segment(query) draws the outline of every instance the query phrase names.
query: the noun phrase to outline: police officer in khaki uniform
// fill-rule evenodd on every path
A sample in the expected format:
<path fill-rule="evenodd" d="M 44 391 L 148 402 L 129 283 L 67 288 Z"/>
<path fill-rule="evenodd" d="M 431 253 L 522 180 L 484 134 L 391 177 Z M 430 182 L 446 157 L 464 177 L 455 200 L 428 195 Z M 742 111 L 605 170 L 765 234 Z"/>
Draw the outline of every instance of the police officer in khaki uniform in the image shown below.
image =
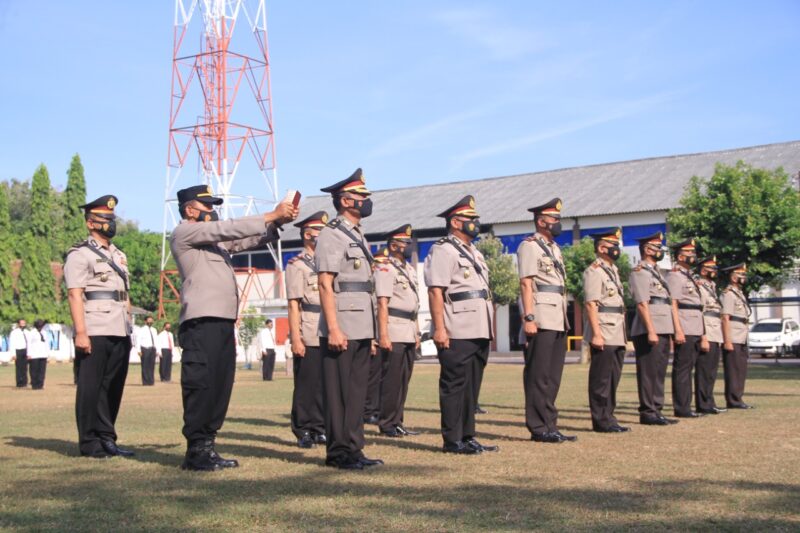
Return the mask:
<path fill-rule="evenodd" d="M 747 279 L 747 267 L 745 262 L 722 269 L 729 274 L 729 284 L 723 291 L 721 297 L 721 319 L 724 343 L 723 348 L 723 359 L 725 386 L 725 396 L 728 409 L 751 409 L 755 406 L 747 404 L 743 400 L 749 358 L 748 337 L 748 324 L 751 311 L 743 289 Z"/>
<path fill-rule="evenodd" d="M 590 343 L 591 359 L 589 375 L 589 401 L 593 431 L 605 433 L 625 433 L 631 429 L 620 425 L 614 415 L 616 404 L 616 392 L 621 377 L 626 345 L 624 292 L 618 269 L 615 263 L 621 255 L 621 228 L 616 228 L 592 235 L 594 240 L 596 259 L 584 272 L 583 281 L 586 316 L 584 322 L 584 342 Z"/>
<path fill-rule="evenodd" d="M 695 399 L 697 412 L 705 414 L 719 414 L 727 410 L 717 408 L 714 397 L 714 388 L 721 356 L 721 346 L 723 341 L 720 310 L 721 306 L 717 291 L 715 280 L 717 276 L 718 268 L 715 256 L 709 256 L 698 261 L 697 271 L 700 277 L 698 281 L 703 308 L 703 316 L 707 342 L 701 345 L 695 369 Z"/>
<path fill-rule="evenodd" d="M 675 327 L 674 341 L 675 345 L 672 369 L 672 390 L 674 414 L 680 418 L 696 418 L 704 415 L 692 410 L 692 373 L 702 346 L 707 346 L 708 342 L 705 333 L 702 301 L 698 279 L 692 269 L 696 265 L 697 259 L 695 240 L 691 238 L 672 245 L 673 254 L 676 264 L 666 277 L 674 311 L 678 317 Z"/>
<path fill-rule="evenodd" d="M 533 213 L 536 232 L 524 240 L 519 246 L 517 252 L 523 313 L 523 329 L 526 339 L 524 376 L 526 425 L 531 434 L 531 439 L 537 442 L 558 443 L 577 440 L 578 437 L 562 435 L 557 426 L 558 413 L 555 403 L 560 386 L 566 351 L 566 336 L 569 328 L 565 285 L 566 273 L 560 248 L 554 239 L 561 234 L 561 199 L 555 198 L 548 202 L 527 210 Z"/>
<path fill-rule="evenodd" d="M 487 363 L 493 328 L 493 309 L 488 281 L 488 268 L 482 255 L 472 243 L 480 232 L 480 223 L 473 196 L 467 195 L 454 205 L 437 215 L 446 219 L 448 236 L 434 243 L 425 261 L 424 277 L 428 290 L 429 304 L 432 317 L 433 339 L 437 347 L 440 366 L 439 392 L 444 453 L 477 454 L 487 451 L 497 451 L 499 447 L 480 444 L 475 438 L 475 410 L 478 392 L 474 382 L 480 379 Z"/>
<path fill-rule="evenodd" d="M 67 252 L 64 273 L 71 315 L 75 330 L 75 356 L 78 363 L 76 410 L 80 452 L 82 456 L 98 458 L 135 455 L 131 451 L 118 447 L 115 423 L 120 407 L 130 357 L 132 325 L 128 295 L 129 277 L 126 255 L 110 241 L 116 234 L 115 209 L 119 199 L 112 195 L 106 195 L 79 207 L 84 209 L 89 238 L 73 247 Z"/>
<path fill-rule="evenodd" d="M 372 204 L 362 171 L 359 167 L 350 177 L 321 190 L 331 194 L 337 215 L 320 233 L 314 258 L 318 274 L 322 314 L 319 324 L 320 343 L 323 362 L 323 375 L 325 406 L 325 426 L 328 439 L 326 465 L 349 470 L 357 470 L 383 464 L 380 459 L 369 459 L 363 454 L 364 440 L 363 416 L 372 345 L 376 332 L 375 302 L 372 264 L 374 260 L 360 224 L 362 219 L 372 214 Z"/>
<path fill-rule="evenodd" d="M 298 209 L 289 203 L 279 203 L 274 211 L 265 214 L 221 221 L 213 206 L 222 204 L 223 199 L 214 197 L 210 186 L 198 185 L 178 191 L 177 196 L 182 222 L 172 231 L 170 247 L 182 280 L 179 343 L 183 350 L 181 358 L 181 383 L 184 412 L 183 434 L 187 441 L 187 451 L 181 468 L 189 470 L 210 471 L 239 466 L 237 461 L 222 458 L 215 450 L 215 438 L 224 421 L 233 387 L 236 355 L 234 327 L 239 307 L 238 291 L 230 254 L 263 246 L 268 242 L 277 238 L 277 225 L 294 220 Z"/>
<path fill-rule="evenodd" d="M 631 334 L 636 354 L 636 369 L 639 400 L 640 423 L 644 425 L 670 425 L 679 421 L 663 417 L 664 392 L 665 378 L 668 365 L 670 345 L 678 318 L 673 307 L 667 282 L 662 275 L 657 264 L 664 256 L 663 235 L 660 231 L 652 235 L 637 239 L 642 260 L 632 271 L 629 280 L 631 292 L 636 304 L 636 311 L 631 330 Z"/>
<path fill-rule="evenodd" d="M 300 229 L 304 247 L 301 253 L 289 261 L 285 270 L 290 338 L 293 357 L 294 388 L 291 415 L 291 426 L 300 448 L 311 448 L 318 444 L 326 444 L 323 396 L 322 371 L 322 360 L 319 347 L 318 326 L 321 309 L 320 305 L 318 276 L 314 264 L 314 257 L 317 239 L 322 229 L 328 222 L 328 214 L 324 211 L 319 211 L 294 225 Z"/>
<path fill-rule="evenodd" d="M 377 263 L 375 273 L 379 346 L 382 364 L 380 387 L 381 394 L 380 401 L 379 429 L 382 435 L 389 437 L 399 437 L 419 434 L 404 427 L 404 407 L 419 339 L 417 320 L 419 305 L 417 270 L 409 261 L 413 258 L 412 227 L 406 223 L 387 234 L 387 245 L 384 249 L 385 262 Z"/>

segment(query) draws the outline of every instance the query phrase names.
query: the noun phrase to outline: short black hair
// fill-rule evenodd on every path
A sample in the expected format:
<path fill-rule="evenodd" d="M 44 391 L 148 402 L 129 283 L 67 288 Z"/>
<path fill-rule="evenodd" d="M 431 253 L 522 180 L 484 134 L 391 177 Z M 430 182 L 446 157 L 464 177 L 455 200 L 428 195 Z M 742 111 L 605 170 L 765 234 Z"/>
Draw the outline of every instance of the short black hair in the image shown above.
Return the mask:
<path fill-rule="evenodd" d="M 273 323 L 272 319 L 267 318 L 265 321 L 265 324 L 271 324 Z"/>
<path fill-rule="evenodd" d="M 188 206 L 188 202 L 184 203 L 179 205 L 179 214 L 182 219 L 186 219 L 187 218 L 186 211 L 186 207 Z"/>
<path fill-rule="evenodd" d="M 332 201 L 334 208 L 337 212 L 338 213 L 342 206 L 341 205 L 341 200 L 342 196 L 339 194 L 334 194 L 332 197 Z"/>
<path fill-rule="evenodd" d="M 153 318 L 153 316 L 151 315 L 147 315 L 145 319 L 146 320 L 152 320 Z"/>

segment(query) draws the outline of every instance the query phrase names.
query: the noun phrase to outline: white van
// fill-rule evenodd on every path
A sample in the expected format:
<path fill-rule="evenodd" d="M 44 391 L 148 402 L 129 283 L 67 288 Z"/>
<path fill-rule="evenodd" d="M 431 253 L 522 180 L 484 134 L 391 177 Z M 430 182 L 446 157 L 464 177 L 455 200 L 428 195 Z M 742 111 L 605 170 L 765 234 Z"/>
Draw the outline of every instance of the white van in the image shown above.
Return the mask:
<path fill-rule="evenodd" d="M 752 326 L 748 336 L 748 344 L 751 354 L 759 354 L 763 357 L 769 355 L 780 357 L 800 354 L 800 326 L 796 321 L 789 319 L 772 318 L 761 320 Z"/>

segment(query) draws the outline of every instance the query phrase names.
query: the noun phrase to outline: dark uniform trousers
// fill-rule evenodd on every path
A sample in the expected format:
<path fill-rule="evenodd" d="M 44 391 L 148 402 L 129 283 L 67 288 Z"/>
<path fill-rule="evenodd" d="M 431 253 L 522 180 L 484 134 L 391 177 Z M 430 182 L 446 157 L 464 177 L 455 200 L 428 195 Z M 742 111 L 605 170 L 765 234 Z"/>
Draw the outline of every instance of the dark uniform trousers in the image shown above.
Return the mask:
<path fill-rule="evenodd" d="M 196 443 L 215 438 L 224 421 L 230 401 L 234 380 L 236 359 L 234 321 L 227 319 L 207 317 L 187 321 L 180 325 L 179 344 L 183 349 L 181 361 L 181 383 L 184 413 L 184 421 L 183 434 L 190 446 Z"/>
<path fill-rule="evenodd" d="M 636 364 L 637 386 L 640 405 L 638 409 L 640 417 L 649 418 L 659 417 L 663 408 L 665 392 L 664 390 L 666 374 L 669 360 L 669 349 L 671 335 L 658 335 L 658 342 L 654 345 L 649 344 L 647 334 L 643 334 L 632 337 L 636 355 Z"/>
<path fill-rule="evenodd" d="M 16 387 L 26 387 L 28 384 L 28 368 L 27 349 L 16 349 L 16 356 L 15 364 L 16 374 Z"/>
<path fill-rule="evenodd" d="M 364 418 L 377 417 L 380 415 L 381 402 L 382 372 L 382 358 L 380 354 L 375 354 L 377 355 L 370 358 L 368 379 L 367 384 L 367 394 L 365 404 Z"/>
<path fill-rule="evenodd" d="M 709 410 L 716 407 L 714 396 L 714 387 L 717 376 L 721 353 L 721 345 L 717 342 L 709 342 L 709 352 L 699 352 L 697 359 L 695 370 L 695 401 L 697 410 Z"/>
<path fill-rule="evenodd" d="M 38 358 L 36 359 L 31 359 L 29 362 L 30 380 L 32 388 L 37 390 L 43 388 L 45 379 L 47 363 L 48 362 L 47 358 Z"/>
<path fill-rule="evenodd" d="M 269 381 L 273 380 L 276 356 L 276 351 L 273 349 L 265 349 L 266 355 L 262 356 L 262 380 Z"/>
<path fill-rule="evenodd" d="M 475 408 L 477 403 L 476 390 L 474 384 L 475 376 L 481 376 L 488 361 L 489 339 L 450 339 L 449 348 L 437 351 L 440 367 L 439 391 L 443 442 L 454 444 L 475 436 Z"/>
<path fill-rule="evenodd" d="M 363 415 L 366 397 L 370 360 L 371 339 L 348 340 L 347 348 L 341 352 L 329 350 L 327 337 L 320 337 L 322 357 L 323 384 L 325 407 L 325 426 L 327 437 L 327 459 L 334 460 L 341 457 L 361 458 L 364 445 Z"/>
<path fill-rule="evenodd" d="M 79 368 L 79 366 L 80 358 L 76 355 L 73 360 L 73 384 L 76 385 L 78 384 Z"/>
<path fill-rule="evenodd" d="M 610 346 L 606 345 L 602 350 L 591 347 L 591 360 L 588 385 L 590 410 L 594 429 L 607 429 L 619 423 L 614 415 L 616 404 L 616 393 L 621 376 L 625 352 L 625 346 Z"/>
<path fill-rule="evenodd" d="M 672 386 L 673 408 L 676 415 L 684 415 L 692 412 L 692 372 L 696 364 L 698 356 L 700 352 L 700 336 L 690 335 L 686 335 L 684 344 L 676 345 L 673 356 L 673 361 L 671 378 Z"/>
<path fill-rule="evenodd" d="M 291 415 L 291 426 L 293 432 L 298 439 L 305 433 L 325 434 L 325 426 L 322 379 L 322 355 L 319 347 L 306 347 L 304 357 L 293 357 L 294 388 Z"/>
<path fill-rule="evenodd" d="M 130 337 L 124 336 L 90 336 L 91 354 L 75 351 L 79 369 L 76 398 L 76 416 L 79 439 L 79 447 L 81 455 L 95 455 L 104 453 L 100 439 L 116 441 L 115 423 L 119 410 L 128 369 L 131 346 Z"/>
<path fill-rule="evenodd" d="M 161 358 L 159 366 L 159 376 L 161 382 L 170 382 L 171 378 L 173 359 L 172 349 L 164 348 L 166 349 L 161 349 Z"/>
<path fill-rule="evenodd" d="M 154 374 L 155 370 L 156 348 L 152 347 L 141 349 L 141 369 L 142 385 L 149 386 L 154 385 L 155 381 Z"/>
<path fill-rule="evenodd" d="M 525 352 L 525 366 L 523 376 L 525 395 L 525 406 L 526 426 L 530 432 L 538 434 L 557 431 L 558 411 L 555 404 L 562 377 L 566 351 L 566 332 L 540 329 L 536 335 L 527 339 L 527 346 Z"/>
<path fill-rule="evenodd" d="M 733 344 L 733 351 L 723 350 L 724 376 L 726 407 L 734 407 L 744 405 L 743 397 L 748 366 L 749 350 L 746 344 Z"/>
<path fill-rule="evenodd" d="M 381 367 L 380 405 L 379 426 L 382 431 L 389 431 L 398 426 L 403 424 L 404 408 L 416 353 L 416 343 L 392 343 L 392 350 L 381 350 Z"/>

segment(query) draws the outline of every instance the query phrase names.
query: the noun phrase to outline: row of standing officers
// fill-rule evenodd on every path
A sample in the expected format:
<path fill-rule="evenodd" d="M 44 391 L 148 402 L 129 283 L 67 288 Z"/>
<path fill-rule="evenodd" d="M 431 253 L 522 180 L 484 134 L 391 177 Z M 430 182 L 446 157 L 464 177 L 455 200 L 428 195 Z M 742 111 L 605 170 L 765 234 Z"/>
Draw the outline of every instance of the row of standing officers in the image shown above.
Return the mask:
<path fill-rule="evenodd" d="M 372 213 L 372 201 L 360 168 L 348 178 L 321 190 L 331 194 L 336 216 L 331 221 L 325 212 L 317 212 L 294 224 L 300 228 L 305 249 L 288 263 L 285 274 L 295 381 L 290 423 L 301 447 L 326 446 L 326 465 L 355 471 L 384 463 L 364 455 L 364 414 L 372 362 L 379 361 L 381 379 L 378 423 L 381 434 L 391 438 L 415 434 L 404 426 L 403 410 L 418 340 L 419 291 L 416 270 L 407 262 L 412 253 L 412 226 L 404 223 L 387 235 L 387 247 L 373 257 L 360 222 Z M 747 361 L 746 327 L 749 310 L 742 289 L 746 276 L 746 265 L 729 266 L 730 282 L 719 300 L 714 282 L 718 268 L 713 257 L 697 260 L 693 239 L 674 246 L 676 266 L 665 280 L 655 263 L 664 255 L 661 233 L 638 240 L 643 261 L 631 273 L 630 286 L 637 308 L 631 333 L 636 353 L 640 423 L 664 426 L 677 422 L 662 415 L 669 344 L 676 345 L 672 380 L 675 417 L 693 417 L 724 412 L 713 403 L 713 386 L 721 350 L 724 354 L 727 408 L 749 408 L 742 400 Z M 182 279 L 179 345 L 183 348 L 181 378 L 187 448 L 183 469 L 209 471 L 238 466 L 238 461 L 218 455 L 214 442 L 228 410 L 235 368 L 234 326 L 239 302 L 230 254 L 256 248 L 276 239 L 279 226 L 296 219 L 299 210 L 290 203 L 281 203 L 268 214 L 221 221 L 213 207 L 223 202 L 205 185 L 178 191 L 181 221 L 169 241 Z M 476 440 L 475 409 L 493 332 L 493 311 L 487 263 L 472 242 L 482 230 L 474 198 L 468 195 L 441 213 L 448 234 L 432 246 L 423 268 L 440 368 L 439 390 L 443 452 L 470 455 L 499 450 Z M 81 363 L 76 406 L 81 454 L 94 458 L 133 454 L 116 445 L 115 420 L 121 399 L 131 339 L 126 256 L 113 245 L 115 196 L 107 195 L 84 206 L 90 237 L 68 252 L 65 274 Z M 564 262 L 555 239 L 561 232 L 561 200 L 556 199 L 531 209 L 536 230 L 518 249 L 525 356 L 525 420 L 534 442 L 560 443 L 577 439 L 559 432 L 556 400 L 563 370 L 568 323 Z M 619 229 L 594 235 L 596 259 L 584 272 L 586 310 L 585 337 L 593 352 L 588 390 L 594 431 L 627 432 L 613 417 L 626 342 L 623 288 L 615 262 L 621 253 Z M 696 410 L 691 410 L 693 368 L 695 372 Z"/>

